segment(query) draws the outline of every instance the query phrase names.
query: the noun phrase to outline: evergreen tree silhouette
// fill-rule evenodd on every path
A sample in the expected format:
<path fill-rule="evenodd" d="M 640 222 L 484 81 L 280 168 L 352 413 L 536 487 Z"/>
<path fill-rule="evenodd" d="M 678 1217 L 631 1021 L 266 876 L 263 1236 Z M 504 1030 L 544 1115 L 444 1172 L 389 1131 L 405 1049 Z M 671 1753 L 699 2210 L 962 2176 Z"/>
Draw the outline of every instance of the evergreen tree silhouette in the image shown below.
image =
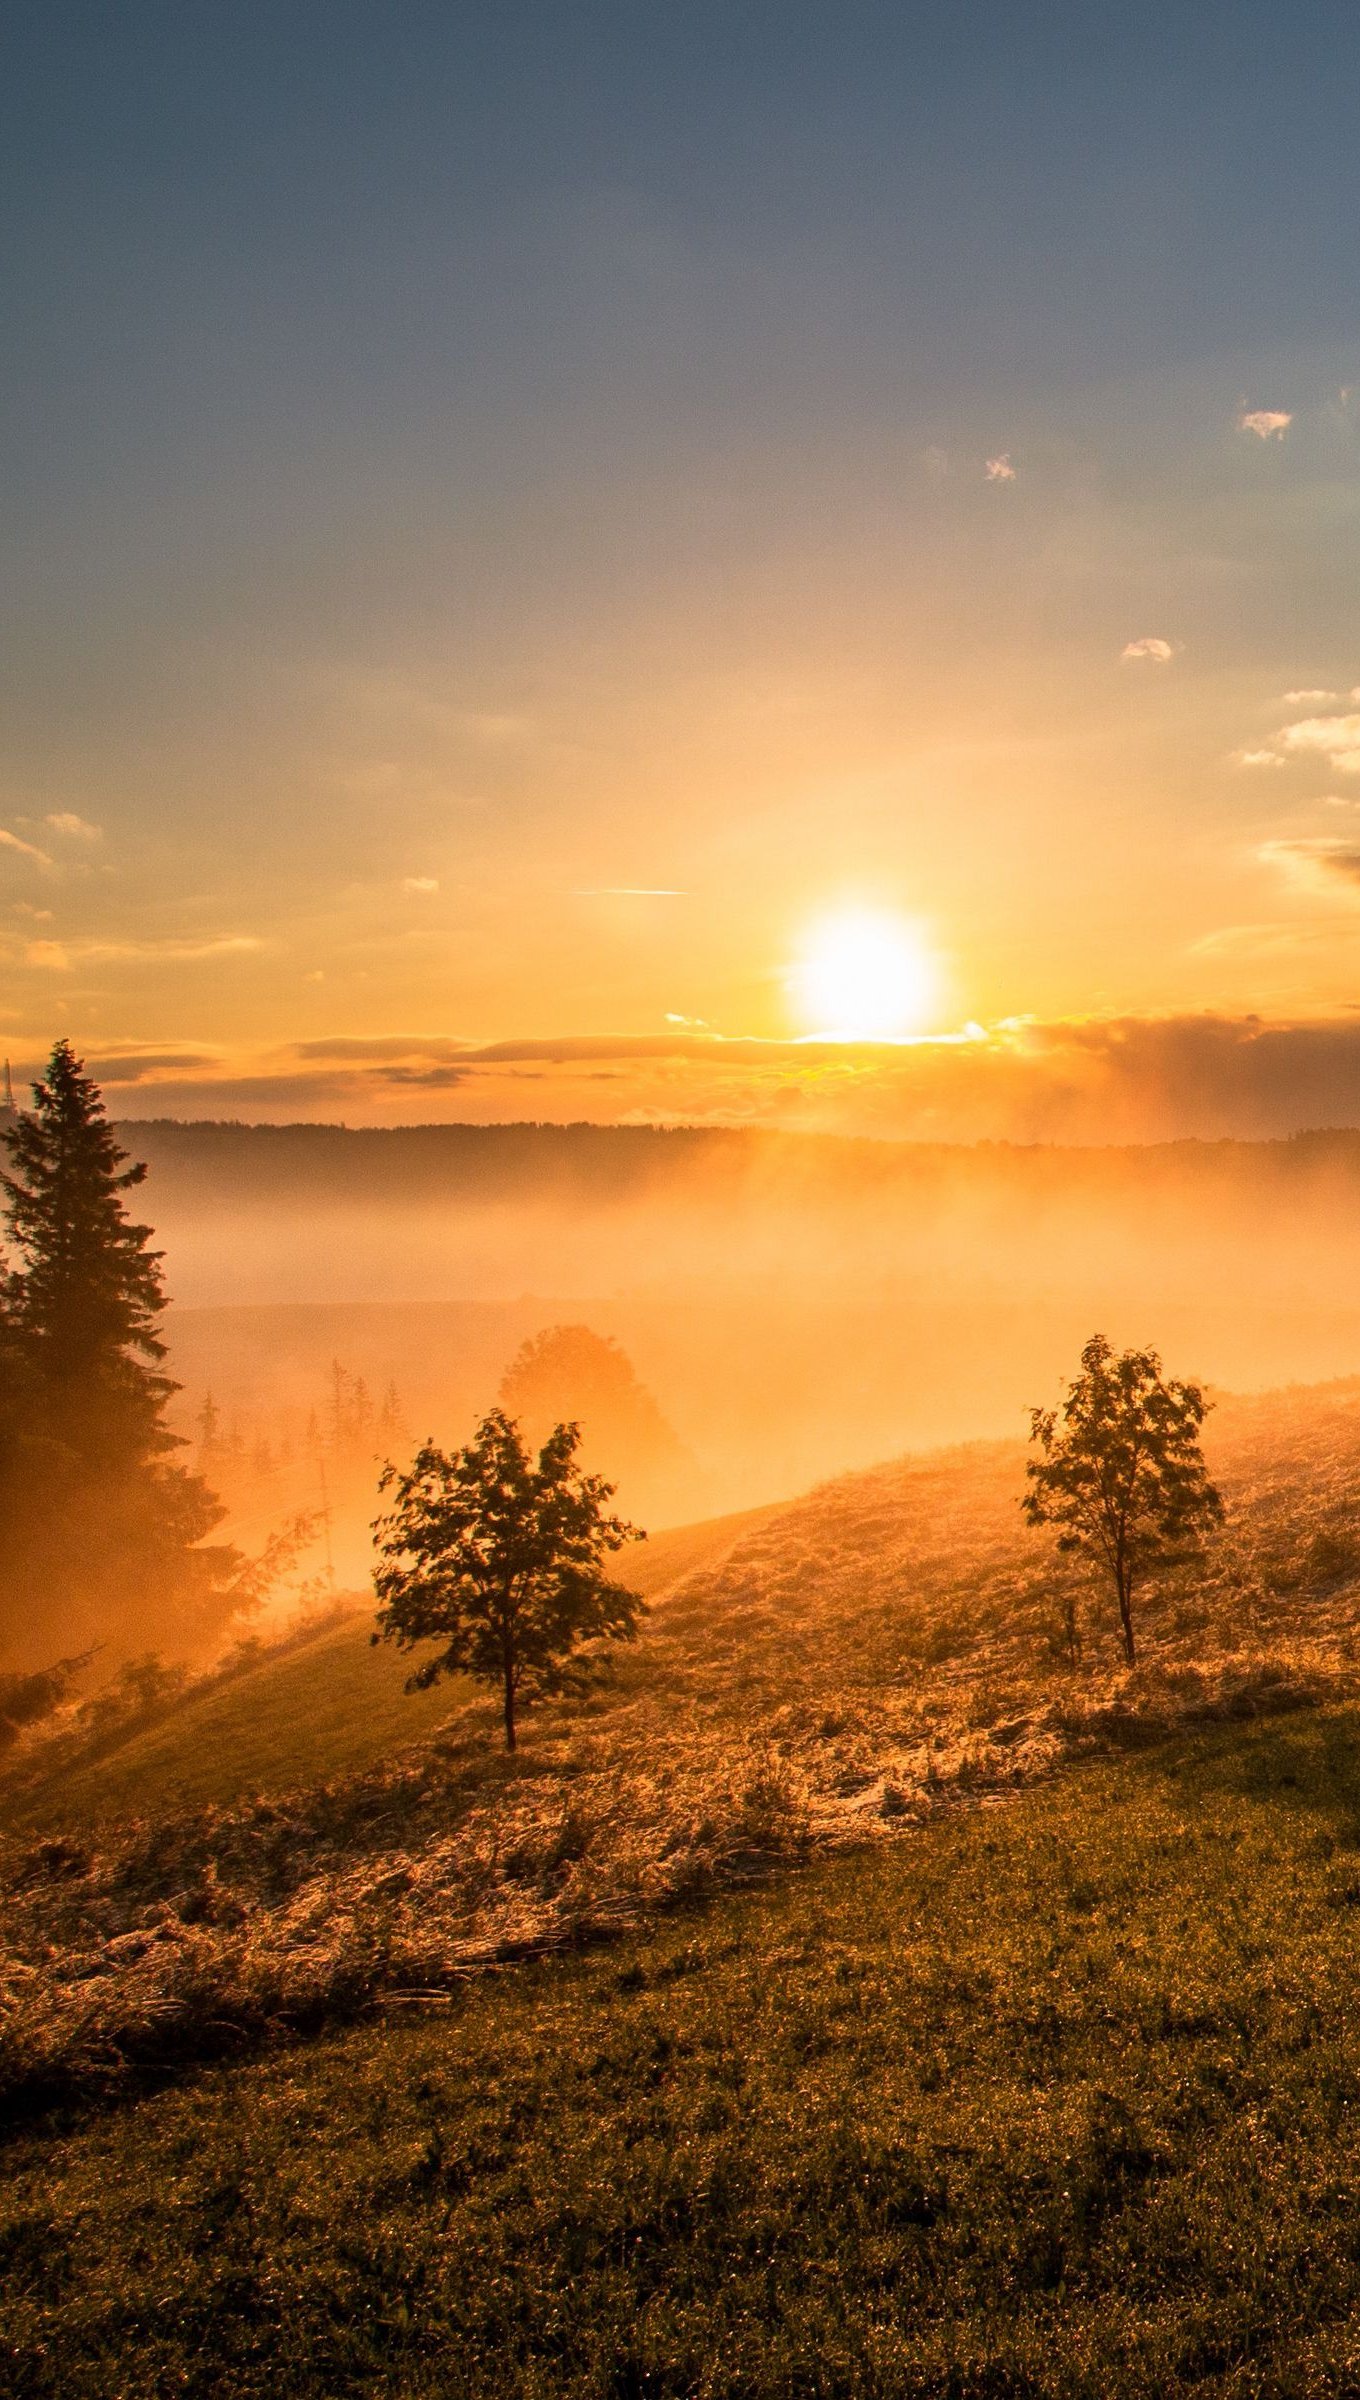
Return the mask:
<path fill-rule="evenodd" d="M 19 1347 L 33 1374 L 50 1431 L 84 1461 L 163 1454 L 176 1444 L 162 1422 L 163 1408 L 178 1386 L 159 1369 L 166 1351 L 157 1326 L 165 1304 L 158 1253 L 149 1249 L 152 1228 L 128 1221 L 122 1195 L 144 1182 L 146 1167 L 129 1161 L 112 1136 L 97 1087 L 64 1040 L 56 1043 L 45 1078 L 33 1086 L 33 1112 L 19 1116 L 7 1138 L 12 1172 L 0 1174 L 10 1232 L 25 1261 L 11 1282 L 11 1321 Z"/>
<path fill-rule="evenodd" d="M 203 1479 L 169 1462 L 180 1441 L 165 1424 L 165 1406 L 179 1387 L 164 1371 L 165 1344 L 159 1329 L 166 1302 L 151 1227 L 131 1220 L 123 1203 L 147 1173 L 118 1146 L 97 1087 L 65 1040 L 56 1043 L 45 1076 L 33 1086 L 33 1109 L 20 1115 L 6 1134 L 10 1171 L 0 1174 L 5 1217 L 18 1257 L 3 1279 L 4 1354 L 23 1432 L 24 1472 L 5 1477 L 6 1548 L 0 1584 L 0 1646 L 49 1652 L 61 1640 L 197 1646 L 231 1613 L 230 1585 L 241 1563 L 233 1549 L 203 1545 L 224 1512 Z"/>

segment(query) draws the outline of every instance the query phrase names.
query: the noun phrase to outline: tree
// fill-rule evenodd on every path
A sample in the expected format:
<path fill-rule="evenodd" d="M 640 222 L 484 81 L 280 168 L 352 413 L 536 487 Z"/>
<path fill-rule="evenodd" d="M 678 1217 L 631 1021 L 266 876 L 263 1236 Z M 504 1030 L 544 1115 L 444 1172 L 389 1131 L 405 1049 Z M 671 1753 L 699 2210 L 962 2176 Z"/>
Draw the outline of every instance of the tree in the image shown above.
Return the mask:
<path fill-rule="evenodd" d="M 5 1215 L 20 1263 L 4 1277 L 3 1377 L 22 1425 L 25 1472 L 7 1477 L 5 1575 L 9 1637 L 49 1655 L 56 1638 L 129 1635 L 142 1646 L 152 1628 L 196 1644 L 231 1612 L 230 1588 L 241 1563 L 233 1550 L 203 1546 L 224 1512 L 203 1480 L 169 1461 L 179 1442 L 164 1421 L 165 1406 L 179 1387 L 161 1368 L 166 1349 L 158 1327 L 166 1302 L 150 1227 L 130 1221 L 123 1202 L 146 1174 L 115 1142 L 98 1089 L 66 1041 L 58 1042 L 26 1112 L 6 1134 L 11 1171 L 0 1175 Z"/>
<path fill-rule="evenodd" d="M 613 1477 L 642 1504 L 662 1510 L 671 1506 L 694 1474 L 694 1464 L 620 1344 L 583 1324 L 558 1324 L 526 1340 L 502 1376 L 497 1404 L 523 1424 L 529 1441 L 542 1441 L 557 1422 L 576 1422 L 582 1427 L 583 1455 L 591 1463 L 607 1457 Z"/>
<path fill-rule="evenodd" d="M 1136 1654 L 1132 1596 L 1151 1568 L 1191 1553 L 1224 1515 L 1221 1497 L 1208 1478 L 1198 1434 L 1209 1405 L 1196 1384 L 1165 1379 L 1157 1352 L 1129 1350 L 1116 1357 L 1104 1336 L 1095 1335 L 1081 1352 L 1081 1370 L 1059 1411 L 1031 1410 L 1031 1438 L 1041 1454 L 1028 1462 L 1023 1509 L 1030 1524 L 1057 1526 L 1059 1551 L 1093 1558 L 1105 1568 L 1114 1586 L 1126 1659 L 1133 1664 Z"/>
<path fill-rule="evenodd" d="M 165 1403 L 178 1387 L 159 1371 L 166 1348 L 156 1328 L 165 1304 L 158 1253 L 150 1250 L 151 1228 L 128 1221 L 122 1195 L 143 1182 L 147 1170 L 119 1148 L 107 1123 L 99 1090 L 64 1039 L 55 1045 L 45 1078 L 33 1086 L 34 1111 L 20 1116 L 7 1138 L 12 1172 L 0 1175 L 9 1229 L 26 1262 L 12 1283 L 11 1320 L 39 1383 L 53 1428 L 72 1437 L 82 1456 L 103 1450 L 164 1453 L 176 1445 L 160 1420 Z"/>
<path fill-rule="evenodd" d="M 409 1677 L 407 1690 L 427 1689 L 448 1672 L 465 1672 L 501 1690 L 506 1748 L 515 1749 L 517 1710 L 525 1697 L 580 1685 L 593 1662 L 578 1655 L 587 1644 L 634 1638 L 644 1603 L 605 1572 L 605 1557 L 642 1535 L 607 1509 L 614 1488 L 578 1466 L 579 1427 L 559 1423 L 534 1460 L 515 1421 L 498 1408 L 482 1421 L 471 1444 L 449 1455 L 427 1442 L 404 1474 L 388 1464 L 379 1489 L 395 1491 L 395 1504 L 373 1527 L 381 1561 L 373 1578 L 380 1603 L 374 1640 L 393 1640 L 401 1650 L 435 1638 L 442 1646 Z"/>

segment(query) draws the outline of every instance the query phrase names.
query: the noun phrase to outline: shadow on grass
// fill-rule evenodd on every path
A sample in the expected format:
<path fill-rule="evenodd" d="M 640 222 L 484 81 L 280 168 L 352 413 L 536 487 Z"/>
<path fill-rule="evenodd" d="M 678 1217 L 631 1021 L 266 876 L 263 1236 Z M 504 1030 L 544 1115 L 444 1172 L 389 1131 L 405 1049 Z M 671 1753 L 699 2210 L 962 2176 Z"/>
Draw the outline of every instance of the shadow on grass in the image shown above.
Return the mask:
<path fill-rule="evenodd" d="M 1291 1839 L 1297 1840 L 1300 1818 L 1314 1818 L 1339 1847 L 1360 1849 L 1360 1708 L 1347 1706 L 1172 1737 L 1140 1762 L 1144 1770 L 1179 1789 L 1256 1803 L 1289 1824 Z"/>

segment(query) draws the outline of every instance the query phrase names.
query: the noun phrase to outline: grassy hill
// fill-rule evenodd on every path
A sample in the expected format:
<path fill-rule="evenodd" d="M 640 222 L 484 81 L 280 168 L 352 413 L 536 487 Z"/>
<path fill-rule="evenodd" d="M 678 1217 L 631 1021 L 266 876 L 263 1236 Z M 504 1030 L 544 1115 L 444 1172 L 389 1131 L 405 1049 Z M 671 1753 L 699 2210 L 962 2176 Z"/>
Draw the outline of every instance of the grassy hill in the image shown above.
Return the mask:
<path fill-rule="evenodd" d="M 1065 1645 L 1063 1574 L 1019 1519 L 1022 1455 L 1014 1444 L 973 1445 L 838 1480 L 791 1507 L 656 1546 L 651 1571 L 683 1568 L 605 1690 L 532 1712 L 514 1758 L 497 1746 L 494 1698 L 447 1696 L 444 1717 L 396 1750 L 381 1723 L 410 1726 L 389 1660 L 364 1650 L 362 1628 L 312 1662 L 310 1709 L 269 1669 L 240 1681 L 223 1722 L 190 1710 L 77 1788 L 56 1781 L 0 1843 L 9 2002 L 0 2031 L 0 2099 L 18 2109 L 119 2084 L 417 1994 L 455 1990 L 470 1972 L 626 1930 L 687 1899 L 776 1866 L 873 1843 L 1052 1776 L 1065 1763 L 1160 1739 L 1184 1722 L 1317 1704 L 1358 1693 L 1360 1382 L 1222 1407 L 1213 1418 L 1215 1462 L 1230 1504 L 1230 1530 L 1209 1561 L 1147 1597 L 1140 1666 L 1125 1669 L 1099 1604 L 1082 1598 L 1083 1655 Z M 271 1706 L 288 1742 L 259 1790 L 260 1742 Z M 340 1763 L 320 1778 L 302 1773 L 293 1727 L 311 1749 Z M 188 1797 L 194 1772 L 218 1775 L 218 1800 Z"/>
<path fill-rule="evenodd" d="M 942 1816 L 911 1838 L 673 1915 L 637 1939 L 451 1989 L 444 2004 L 330 2036 L 10 2145 L 0 2206 L 0 2354 L 14 2399 L 340 2400 L 344 2394 L 659 2400 L 1138 2400 L 1188 2390 L 1267 2400 L 1351 2392 L 1360 2380 L 1355 1929 L 1360 1889 L 1360 1722 L 1351 1711 L 1182 1735 L 1143 1755 L 1087 1765 L 1001 1806 Z"/>
<path fill-rule="evenodd" d="M 162 1719 L 90 1762 L 0 1787 L 0 1825 L 66 1827 L 173 1808 L 234 1803 L 247 1794 L 275 1795 L 303 1784 L 375 1767 L 430 1739 L 473 1694 L 471 1682 L 453 1679 L 421 1694 L 405 1691 L 411 1658 L 371 1643 L 372 1609 L 365 1608 L 300 1649 L 286 1651 L 236 1679 L 189 1696 Z M 633 1587 L 649 1598 L 727 1550 L 775 1511 L 758 1510 L 657 1534 L 627 1556 L 627 1572 Z"/>
<path fill-rule="evenodd" d="M 1080 1592 L 1081 1656 L 1066 1647 L 1064 1574 L 1019 1519 L 1020 1451 L 983 1443 L 839 1479 L 793 1506 L 666 1537 L 644 1554 L 658 1606 L 608 1690 L 531 1714 L 515 1758 L 495 1747 L 494 1701 L 445 1692 L 420 1721 L 357 1624 L 189 1703 L 118 1753 L 28 1802 L 1 1840 L 0 2100 L 12 2129 L 0 2206 L 0 2355 L 14 2393 L 334 2400 L 336 2395 L 841 2395 L 1106 2400 L 1192 2388 L 1281 2400 L 1360 2385 L 1355 1932 L 1360 1876 L 1360 1382 L 1221 1405 L 1210 1424 L 1230 1529 L 1211 1559 L 1147 1596 L 1139 1667 L 1122 1666 L 1102 1604 Z"/>

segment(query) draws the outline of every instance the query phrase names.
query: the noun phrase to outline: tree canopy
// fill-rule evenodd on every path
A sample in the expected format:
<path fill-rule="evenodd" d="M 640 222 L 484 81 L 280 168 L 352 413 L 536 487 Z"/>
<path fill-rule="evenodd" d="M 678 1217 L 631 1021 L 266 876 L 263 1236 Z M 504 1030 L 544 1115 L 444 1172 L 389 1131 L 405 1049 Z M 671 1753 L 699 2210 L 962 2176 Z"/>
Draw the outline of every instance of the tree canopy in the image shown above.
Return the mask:
<path fill-rule="evenodd" d="M 427 1442 L 404 1473 L 388 1465 L 380 1487 L 395 1492 L 394 1505 L 373 1527 L 380 1561 L 373 1580 L 380 1603 L 375 1636 L 407 1649 L 434 1639 L 440 1646 L 409 1678 L 408 1689 L 427 1688 L 448 1672 L 463 1672 L 500 1687 L 507 1748 L 515 1748 L 518 1707 L 530 1695 L 562 1690 L 582 1680 L 592 1662 L 580 1656 L 591 1645 L 634 1638 L 644 1603 L 604 1569 L 607 1557 L 641 1535 L 607 1508 L 614 1488 L 576 1462 L 580 1430 L 574 1422 L 559 1423 L 534 1459 L 516 1422 L 497 1408 L 482 1421 L 472 1442 L 449 1455 Z"/>
<path fill-rule="evenodd" d="M 551 1325 L 526 1340 L 504 1373 L 497 1396 L 499 1406 L 522 1425 L 531 1444 L 543 1441 L 557 1423 L 574 1422 L 581 1427 L 583 1460 L 591 1466 L 607 1462 L 611 1478 L 640 1507 L 663 1512 L 672 1509 L 694 1474 L 694 1463 L 620 1344 L 583 1323 Z"/>
<path fill-rule="evenodd" d="M 1031 1410 L 1031 1438 L 1040 1453 L 1028 1462 L 1023 1508 L 1031 1525 L 1057 1527 L 1059 1551 L 1091 1557 L 1107 1572 L 1114 1587 L 1126 1659 L 1136 1660 L 1133 1594 L 1151 1568 L 1193 1550 L 1224 1515 L 1221 1497 L 1209 1480 L 1199 1438 L 1208 1404 L 1197 1384 L 1165 1378 L 1157 1351 L 1129 1349 L 1117 1356 L 1104 1336 L 1094 1335 L 1081 1351 L 1081 1369 L 1059 1410 Z"/>

